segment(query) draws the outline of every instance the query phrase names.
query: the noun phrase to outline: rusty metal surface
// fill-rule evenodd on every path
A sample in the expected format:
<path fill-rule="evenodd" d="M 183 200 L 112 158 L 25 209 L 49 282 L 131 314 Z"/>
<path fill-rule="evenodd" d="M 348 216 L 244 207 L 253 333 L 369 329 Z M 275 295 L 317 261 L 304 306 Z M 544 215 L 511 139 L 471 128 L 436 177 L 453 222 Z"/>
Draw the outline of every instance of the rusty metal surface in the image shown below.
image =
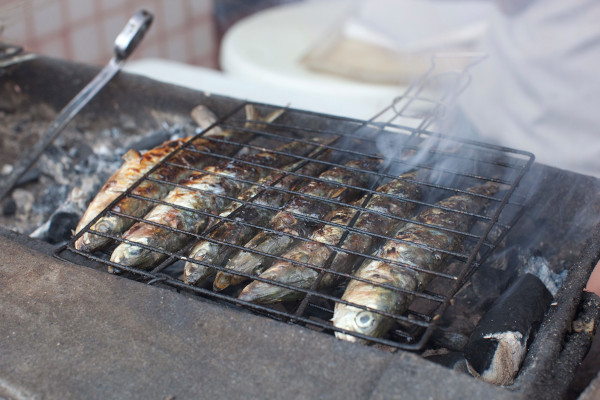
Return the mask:
<path fill-rule="evenodd" d="M 406 353 L 391 354 L 369 347 L 354 345 L 304 329 L 279 323 L 217 305 L 193 300 L 168 290 L 153 287 L 59 261 L 20 243 L 5 235 L 0 242 L 0 346 L 0 394 L 8 398 L 128 398 L 163 399 L 175 395 L 177 399 L 194 398 L 313 398 L 349 399 L 387 398 L 406 393 L 423 394 L 435 381 L 430 377 L 439 377 L 438 398 L 463 398 L 464 394 L 497 398 L 506 398 L 506 392 Z M 454 389 L 447 390 L 446 385 L 454 383 Z M 426 378 L 431 383 L 422 385 Z"/>

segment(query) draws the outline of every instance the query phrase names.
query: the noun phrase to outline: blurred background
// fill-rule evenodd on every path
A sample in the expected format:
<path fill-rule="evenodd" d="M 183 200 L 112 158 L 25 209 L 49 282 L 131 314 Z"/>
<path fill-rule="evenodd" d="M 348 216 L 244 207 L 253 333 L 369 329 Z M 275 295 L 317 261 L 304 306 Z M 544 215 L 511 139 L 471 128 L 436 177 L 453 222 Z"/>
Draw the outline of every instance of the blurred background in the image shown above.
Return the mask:
<path fill-rule="evenodd" d="M 396 2 L 392 0 L 363 1 L 355 0 L 122 0 L 0 0 L 0 42 L 21 46 L 27 51 L 60 59 L 101 66 L 111 58 L 114 40 L 129 18 L 138 10 L 145 9 L 154 14 L 154 23 L 127 63 L 125 70 L 165 82 L 235 97 L 333 114 L 368 119 L 390 104 L 393 99 L 403 93 L 409 83 L 429 69 L 431 54 L 441 51 L 460 51 L 472 49 L 482 36 L 486 16 L 492 5 L 488 2 L 427 2 Z M 388 16 L 380 10 L 391 10 Z"/>
<path fill-rule="evenodd" d="M 143 7 L 155 15 L 154 23 L 143 43 L 131 59 L 160 58 L 211 68 L 218 68 L 218 53 L 219 43 L 225 30 L 238 20 L 259 10 L 291 1 L 281 0 L 237 1 L 232 0 L 54 0 L 1 0 L 0 5 L 0 39 L 5 42 L 21 45 L 28 51 L 63 59 L 98 65 L 104 64 L 112 55 L 112 47 L 116 35 L 135 12 Z"/>
<path fill-rule="evenodd" d="M 158 57 L 211 67 L 216 67 L 216 49 L 214 25 L 212 15 L 213 5 L 211 0 L 157 0 L 153 1 L 141 0 L 86 0 L 5 0 L 1 3 L 0 14 L 5 29 L 1 36 L 5 42 L 19 44 L 29 51 L 64 59 L 91 64 L 104 64 L 112 55 L 112 49 L 115 36 L 123 27 L 129 18 L 140 8 L 145 8 L 161 18 L 155 18 L 154 25 L 145 39 L 143 45 L 134 53 L 134 58 Z"/>

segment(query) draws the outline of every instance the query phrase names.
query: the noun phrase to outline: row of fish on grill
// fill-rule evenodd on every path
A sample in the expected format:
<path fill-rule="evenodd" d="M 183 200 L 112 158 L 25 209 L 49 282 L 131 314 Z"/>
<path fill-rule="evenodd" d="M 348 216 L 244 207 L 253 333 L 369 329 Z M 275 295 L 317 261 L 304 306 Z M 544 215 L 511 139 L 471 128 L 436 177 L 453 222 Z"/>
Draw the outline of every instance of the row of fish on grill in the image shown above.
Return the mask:
<path fill-rule="evenodd" d="M 416 292 L 421 291 L 448 260 L 448 254 L 461 246 L 462 236 L 456 232 L 466 232 L 474 221 L 472 215 L 480 212 L 499 189 L 497 184 L 487 182 L 450 196 L 416 214 L 422 195 L 422 187 L 415 178 L 417 171 L 409 171 L 371 190 L 365 189 L 373 174 L 381 168 L 381 158 L 353 159 L 340 166 L 330 162 L 332 151 L 323 147 L 319 140 L 286 142 L 273 151 L 267 150 L 217 161 L 209 154 L 231 157 L 252 137 L 252 130 L 223 130 L 215 127 L 189 143 L 192 137 L 174 140 L 141 154 L 133 150 L 125 154 L 123 164 L 106 183 L 88 207 L 76 229 L 75 249 L 91 252 L 108 246 L 116 235 L 122 239 L 113 251 L 110 260 L 116 265 L 150 270 L 170 254 L 182 250 L 197 235 L 214 226 L 207 239 L 200 239 L 185 256 L 184 281 L 194 286 L 212 278 L 215 291 L 247 282 L 238 298 L 248 302 L 266 304 L 300 299 L 313 290 L 326 291 L 349 280 L 343 295 L 335 305 L 332 321 L 338 338 L 369 343 L 368 338 L 385 336 L 395 323 L 387 314 L 399 315 L 406 311 Z M 247 129 L 278 118 L 281 111 L 273 112 L 261 120 L 253 106 L 246 106 Z M 98 215 L 119 196 L 160 162 L 159 167 L 99 219 Z M 185 144 L 191 151 L 180 151 L 164 162 L 165 157 Z M 224 222 L 215 224 L 217 214 Z M 176 168 L 172 165 L 183 165 L 191 168 Z M 308 154 L 299 159 L 293 154 Z M 248 201 L 252 206 L 241 206 Z"/>

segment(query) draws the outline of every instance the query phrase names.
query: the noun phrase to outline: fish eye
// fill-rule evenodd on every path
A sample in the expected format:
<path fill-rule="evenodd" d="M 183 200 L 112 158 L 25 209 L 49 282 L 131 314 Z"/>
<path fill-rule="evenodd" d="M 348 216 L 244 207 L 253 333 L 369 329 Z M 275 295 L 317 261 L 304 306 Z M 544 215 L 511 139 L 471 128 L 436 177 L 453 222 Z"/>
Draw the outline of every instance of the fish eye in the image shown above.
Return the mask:
<path fill-rule="evenodd" d="M 130 250 L 130 254 L 133 255 L 140 255 L 144 249 L 141 247 L 136 246 L 132 246 Z"/>
<path fill-rule="evenodd" d="M 102 222 L 97 223 L 95 227 L 94 227 L 98 232 L 105 233 L 109 233 L 111 228 L 111 226 L 108 222 L 104 221 L 100 221 Z"/>
<path fill-rule="evenodd" d="M 355 320 L 357 327 L 364 329 L 368 328 L 372 326 L 374 322 L 373 314 L 367 311 L 362 311 L 356 315 Z"/>

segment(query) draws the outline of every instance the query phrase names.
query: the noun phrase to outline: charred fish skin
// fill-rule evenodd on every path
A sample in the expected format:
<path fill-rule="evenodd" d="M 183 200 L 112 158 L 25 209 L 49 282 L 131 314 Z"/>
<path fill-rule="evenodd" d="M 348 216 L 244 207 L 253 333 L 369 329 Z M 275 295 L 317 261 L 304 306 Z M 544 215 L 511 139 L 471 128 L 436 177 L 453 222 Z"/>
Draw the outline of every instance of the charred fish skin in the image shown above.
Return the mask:
<path fill-rule="evenodd" d="M 368 254 L 372 252 L 377 241 L 374 235 L 385 236 L 397 231 L 405 222 L 401 219 L 408 219 L 415 214 L 417 207 L 417 201 L 422 199 L 422 188 L 415 180 L 419 171 L 413 171 L 401 175 L 399 179 L 393 180 L 381 186 L 376 190 L 380 193 L 374 195 L 365 207 L 372 212 L 362 212 L 354 226 L 367 234 L 351 231 L 341 247 L 355 253 Z M 355 263 L 361 260 L 352 253 L 338 252 L 331 264 L 331 269 L 337 272 L 349 273 L 354 270 Z M 331 287 L 339 281 L 340 277 L 334 274 L 325 274 L 319 287 Z M 391 218 L 386 216 L 396 217 Z"/>
<path fill-rule="evenodd" d="M 220 265 L 234 253 L 235 248 L 206 240 L 202 240 L 194 246 L 189 255 L 189 259 L 212 265 Z M 238 224 L 234 222 L 226 222 L 211 234 L 211 238 L 234 245 L 242 245 L 252 238 L 257 232 L 257 228 L 248 225 Z M 315 176 L 325 169 L 326 164 L 319 162 L 310 162 L 298 170 L 298 175 L 288 175 L 275 185 L 275 189 L 293 189 L 297 186 L 301 186 L 304 180 L 301 176 Z M 184 268 L 184 282 L 190 284 L 196 284 L 208 278 L 216 273 L 216 269 L 191 261 L 187 261 Z M 279 190 L 267 189 L 252 202 L 256 205 L 266 205 L 270 207 L 281 207 L 290 199 L 291 193 Z M 270 210 L 250 205 L 243 208 L 236 218 L 261 226 L 267 223 L 272 214 Z M 252 189 L 245 192 L 243 201 L 246 201 L 253 197 L 262 187 L 256 184 Z M 274 174 L 263 179 L 260 183 L 268 185 L 277 180 L 282 174 Z M 333 155 L 328 150 L 319 160 L 326 161 Z M 227 215 L 236 209 L 234 204 L 221 215 Z"/>
<path fill-rule="evenodd" d="M 185 188 L 179 187 L 168 194 L 164 199 L 167 204 L 160 204 L 154 207 L 143 219 L 152 223 L 142 222 L 136 223 L 123 235 L 123 239 L 149 246 L 169 252 L 176 251 L 185 245 L 189 233 L 195 233 L 207 226 L 209 218 L 205 216 L 199 216 L 194 210 L 203 210 L 209 212 L 223 208 L 229 201 L 219 195 L 230 193 L 237 193 L 242 186 L 239 182 L 228 180 L 225 176 L 241 176 L 246 170 L 239 167 L 237 171 L 208 167 L 207 171 L 216 173 L 213 175 L 194 175 L 181 183 Z M 113 252 L 111 256 L 111 261 L 127 266 L 145 269 L 162 260 L 165 256 L 162 252 L 158 252 L 128 243 L 123 241 Z M 176 206 L 187 208 L 182 209 Z"/>
<path fill-rule="evenodd" d="M 431 271 L 439 271 L 449 256 L 434 249 L 453 251 L 462 243 L 461 234 L 440 230 L 435 226 L 461 231 L 467 231 L 475 218 L 465 213 L 475 214 L 488 204 L 489 199 L 468 194 L 459 194 L 441 201 L 418 215 L 415 221 L 431 225 L 425 226 L 412 223 L 405 225 L 398 233 L 395 240 L 390 240 L 374 254 L 380 258 Z M 409 292 L 396 291 L 353 279 L 348 285 L 341 299 L 347 302 L 383 312 L 398 315 L 406 311 L 414 296 L 411 292 L 421 291 L 432 279 L 434 275 L 414 269 L 405 268 L 380 260 L 371 259 L 364 262 L 354 275 L 374 283 L 389 285 Z M 386 334 L 393 325 L 393 320 L 380 314 L 339 302 L 336 303 L 332 320 L 335 327 L 373 337 L 380 337 Z M 490 197 L 498 191 L 498 185 L 490 182 L 467 190 L 472 193 Z M 370 343 L 355 336 L 341 332 L 335 332 L 336 337 L 353 342 Z M 444 207 L 458 212 L 443 209 L 437 207 Z"/>
<path fill-rule="evenodd" d="M 222 196 L 236 197 L 250 185 L 246 181 L 255 181 L 266 175 L 269 169 L 260 167 L 278 167 L 293 160 L 293 156 L 276 156 L 273 152 L 265 151 L 244 157 L 239 161 L 206 168 L 208 174 L 198 173 L 183 181 L 180 186 L 171 191 L 164 199 L 165 204 L 159 204 L 148 213 L 144 219 L 149 222 L 138 222 L 123 235 L 123 239 L 155 248 L 160 249 L 160 252 L 131 243 L 123 242 L 112 252 L 111 261 L 130 267 L 148 268 L 165 258 L 167 254 L 180 250 L 191 238 L 189 233 L 196 233 L 204 229 L 208 225 L 210 218 L 205 215 L 200 215 L 195 211 L 200 210 L 217 216 L 232 201 Z M 307 143 L 292 142 L 281 146 L 280 150 L 289 151 L 291 155 L 294 150 L 306 149 Z"/>
<path fill-rule="evenodd" d="M 328 236 L 326 227 L 334 228 L 329 231 L 340 229 L 331 225 L 326 225 L 312 235 L 311 241 L 302 242 L 293 247 L 281 256 L 287 260 L 278 260 L 258 276 L 261 278 L 308 289 L 313 281 L 317 279 L 319 272 L 313 269 L 292 263 L 288 260 L 320 266 L 324 264 L 332 251 L 324 241 L 329 241 L 331 245 L 335 245 L 334 237 L 337 232 L 330 232 Z M 242 300 L 256 303 L 267 304 L 282 301 L 292 300 L 301 297 L 303 293 L 265 282 L 255 280 L 245 287 L 237 298 Z M 342 207 L 328 214 L 325 220 L 341 224 L 347 224 L 353 217 L 355 210 L 348 207 Z M 322 241 L 317 241 L 319 237 Z"/>
<path fill-rule="evenodd" d="M 84 213 L 76 228 L 75 233 L 79 233 L 83 228 L 99 214 L 112 202 L 159 162 L 165 157 L 185 143 L 186 139 L 179 139 L 166 142 L 162 145 L 143 154 L 135 150 L 129 150 L 123 157 L 124 162 L 120 168 L 109 178 L 92 201 Z M 79 250 L 86 251 L 90 250 L 86 238 L 83 235 L 75 241 L 75 248 Z"/>
<path fill-rule="evenodd" d="M 304 195 L 295 195 L 282 211 L 276 214 L 269 222 L 269 227 L 276 231 L 293 235 L 305 237 L 309 236 L 316 227 L 312 226 L 304 217 L 308 217 L 321 219 L 331 210 L 331 203 L 306 197 L 307 195 L 344 202 L 351 201 L 353 196 L 359 195 L 358 190 L 345 186 L 364 187 L 369 179 L 369 174 L 361 171 L 373 171 L 380 165 L 381 161 L 377 159 L 352 160 L 344 166 L 337 166 L 325 171 L 319 177 L 323 180 L 317 181 L 313 180 L 305 187 Z M 258 251 L 274 256 L 279 256 L 293 244 L 294 239 L 288 235 L 263 231 L 249 241 L 245 247 L 251 250 Z M 270 265 L 273 259 L 250 251 L 240 251 L 227 263 L 226 268 L 233 271 L 257 275 Z M 231 285 L 244 282 L 247 278 L 241 275 L 232 274 L 220 271 L 215 278 L 213 290 L 222 290 Z M 353 171 L 358 168 L 361 172 Z"/>
<path fill-rule="evenodd" d="M 374 245 L 375 237 L 370 234 L 385 235 L 396 230 L 403 221 L 389 217 L 408 218 L 416 211 L 417 203 L 408 200 L 419 200 L 421 196 L 420 186 L 412 180 L 416 177 L 416 172 L 410 172 L 377 188 L 377 193 L 370 198 L 364 208 L 375 212 L 361 211 L 348 207 L 343 207 L 333 211 L 325 220 L 341 225 L 348 225 L 359 211 L 360 213 L 354 227 L 364 232 L 350 232 L 340 247 L 353 252 L 367 254 Z M 331 247 L 338 244 L 346 230 L 341 227 L 329 224 L 325 224 L 314 233 L 310 241 L 302 242 L 282 256 L 294 261 L 323 267 L 334 251 Z M 321 271 L 280 259 L 263 273 L 259 277 L 308 290 L 313 284 Z M 242 300 L 265 304 L 282 301 L 293 300 L 303 297 L 305 293 L 257 280 L 247 285 L 238 297 Z M 349 273 L 359 257 L 352 253 L 338 252 L 331 263 L 331 268 L 338 272 Z M 320 289 L 332 286 L 336 281 L 337 276 L 333 274 L 325 274 L 319 284 Z M 360 199 L 355 205 L 362 205 L 366 199 Z"/>
<path fill-rule="evenodd" d="M 196 168 L 201 168 L 213 159 L 195 151 L 210 152 L 209 141 L 196 139 L 189 148 L 194 151 L 182 150 L 169 160 L 171 163 Z M 119 216 L 115 214 L 107 214 L 99 219 L 90 229 L 112 236 L 119 235 L 131 227 L 134 223 L 133 219 Z M 127 196 L 112 208 L 112 210 L 134 217 L 142 217 L 151 209 L 154 203 L 148 200 Z M 171 185 L 150 180 L 145 180 L 133 190 L 131 194 L 142 196 L 148 199 L 161 199 L 170 191 Z M 193 169 L 165 164 L 152 173 L 149 177 L 166 182 L 178 182 L 192 174 Z M 112 241 L 111 238 L 93 234 L 92 232 L 85 232 L 78 243 L 81 248 L 91 252 L 103 247 Z"/>
<path fill-rule="evenodd" d="M 191 250 L 185 265 L 183 278 L 185 283 L 190 284 L 196 284 L 217 273 L 213 268 L 191 261 L 193 260 L 207 264 L 220 265 L 235 249 L 229 246 L 207 240 L 201 240 Z M 210 234 L 210 238 L 236 245 L 242 244 L 254 235 L 255 229 L 251 226 L 239 224 L 235 222 L 226 222 Z M 236 215 L 236 220 L 240 220 L 247 221 L 253 224 L 261 224 L 268 218 L 269 214 L 268 210 L 245 207 Z M 269 192 L 271 201 L 268 203 L 274 207 L 283 199 L 280 192 Z M 240 207 L 240 203 L 232 203 L 221 215 L 225 217 Z M 257 191 L 253 190 L 249 190 L 244 193 L 244 197 L 250 198 L 252 193 Z"/>
<path fill-rule="evenodd" d="M 76 234 L 99 214 L 114 200 L 162 160 L 194 137 L 190 137 L 169 141 L 154 149 L 149 150 L 142 155 L 135 150 L 131 150 L 124 155 L 124 163 L 109 179 L 92 201 L 80 221 L 76 229 Z M 202 137 L 193 140 L 192 147 L 202 151 L 230 155 L 237 151 L 240 147 L 234 143 L 244 143 L 253 135 L 249 132 L 228 130 L 224 131 L 218 127 L 208 130 Z M 133 220 L 112 215 L 108 215 L 98 220 L 91 228 L 96 231 L 114 236 L 120 234 L 133 225 Z M 152 203 L 128 197 L 118 204 L 113 210 L 138 217 L 145 215 L 152 208 Z M 75 243 L 75 248 L 82 251 L 94 251 L 108 244 L 112 239 L 86 232 Z M 159 199 L 165 196 L 168 188 L 153 181 L 145 181 L 136 188 L 135 194 L 140 194 L 155 199 Z M 201 157 L 198 153 L 180 152 L 172 162 L 186 164 L 195 168 L 206 166 L 211 159 L 206 157 Z M 159 177 L 164 176 L 165 180 L 176 182 L 192 174 L 193 170 L 185 169 L 175 173 L 175 167 L 165 165 L 154 173 Z M 192 116 L 199 126 L 206 128 L 212 123 L 216 121 L 216 116 L 204 106 L 199 106 L 192 110 Z M 259 119 L 258 111 L 249 104 L 245 109 L 247 119 L 246 128 L 254 127 Z M 267 116 L 263 119 L 268 122 L 278 117 L 283 110 L 277 110 Z"/>
<path fill-rule="evenodd" d="M 233 249 L 224 245 L 206 240 L 202 240 L 194 246 L 189 255 L 184 268 L 184 282 L 188 284 L 194 285 L 215 274 L 215 269 L 188 260 L 192 260 L 209 264 L 219 264 L 225 260 L 231 253 Z M 230 243 L 237 244 L 249 238 L 252 233 L 252 228 L 245 225 L 238 225 L 232 222 L 227 222 L 221 226 L 211 234 L 211 238 Z M 260 215 L 253 208 L 244 208 L 238 215 L 240 219 L 254 223 L 260 223 Z"/>

